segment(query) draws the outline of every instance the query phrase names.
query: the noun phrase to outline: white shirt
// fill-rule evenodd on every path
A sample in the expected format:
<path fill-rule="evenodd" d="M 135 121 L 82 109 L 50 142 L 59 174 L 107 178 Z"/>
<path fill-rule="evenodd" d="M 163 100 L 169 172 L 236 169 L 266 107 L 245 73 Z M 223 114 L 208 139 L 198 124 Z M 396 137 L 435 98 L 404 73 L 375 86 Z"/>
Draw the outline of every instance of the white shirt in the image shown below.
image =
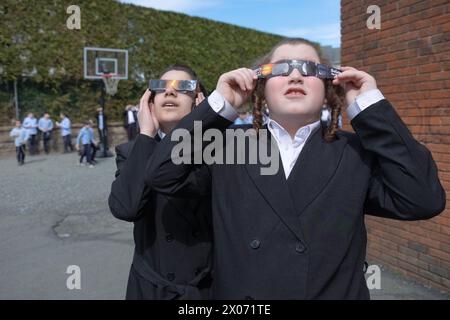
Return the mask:
<path fill-rule="evenodd" d="M 29 135 L 35 135 L 37 134 L 37 130 L 38 124 L 37 119 L 33 117 L 26 117 L 23 122 L 23 127 L 27 129 Z"/>
<path fill-rule="evenodd" d="M 98 128 L 101 130 L 105 129 L 104 128 L 104 123 L 103 114 L 101 114 L 103 113 L 99 114 L 98 119 L 99 119 Z"/>
<path fill-rule="evenodd" d="M 135 121 L 134 117 L 133 112 L 132 110 L 128 110 L 127 114 L 128 118 L 128 124 L 136 123 L 135 122 Z"/>
<path fill-rule="evenodd" d="M 299 156 L 307 139 L 313 132 L 319 128 L 320 124 L 320 120 L 298 129 L 294 139 L 292 139 L 285 129 L 275 121 L 269 118 L 268 121 L 268 129 L 274 137 L 277 143 L 283 165 L 284 172 L 287 179 Z M 346 111 L 349 118 L 351 120 L 359 113 L 370 106 L 385 98 L 378 89 L 372 89 L 357 96 L 354 102 L 349 105 Z M 208 98 L 208 102 L 214 111 L 223 117 L 233 122 L 238 116 L 238 115 L 233 106 L 221 96 L 220 92 L 214 91 Z"/>
<path fill-rule="evenodd" d="M 268 129 L 276 140 L 282 162 L 285 175 L 286 179 L 290 176 L 289 175 L 293 168 L 300 153 L 303 148 L 308 137 L 320 127 L 320 120 L 313 123 L 305 126 L 298 129 L 295 135 L 294 139 L 292 139 L 289 133 L 279 124 L 274 120 L 269 118 L 268 123 Z"/>
<path fill-rule="evenodd" d="M 161 140 L 167 135 L 159 129 L 158 129 L 157 133 Z"/>

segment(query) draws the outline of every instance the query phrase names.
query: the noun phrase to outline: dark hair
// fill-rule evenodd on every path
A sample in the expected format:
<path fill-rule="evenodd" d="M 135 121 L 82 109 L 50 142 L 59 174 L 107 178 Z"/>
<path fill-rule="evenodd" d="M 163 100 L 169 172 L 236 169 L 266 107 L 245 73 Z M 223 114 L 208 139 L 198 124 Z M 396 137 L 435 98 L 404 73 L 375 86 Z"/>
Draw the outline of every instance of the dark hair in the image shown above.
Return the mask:
<path fill-rule="evenodd" d="M 344 104 L 344 99 L 345 95 L 342 87 L 333 85 L 331 79 L 324 80 L 325 88 L 325 96 L 328 106 L 331 110 L 331 119 L 330 123 L 323 133 L 325 139 L 328 143 L 336 139 L 337 139 L 336 133 L 338 129 L 338 118 Z M 263 113 L 262 108 L 265 101 L 264 91 L 265 89 L 266 79 L 258 79 L 256 87 L 252 96 L 254 106 L 253 109 L 253 125 L 257 132 L 262 127 L 263 121 Z M 289 45 L 296 45 L 303 44 L 308 45 L 314 48 L 319 56 L 320 62 L 325 64 L 330 65 L 329 61 L 322 56 L 320 48 L 318 45 L 308 40 L 301 38 L 286 38 L 275 45 L 270 52 L 256 61 L 255 65 L 259 65 L 269 63 L 274 53 L 280 46 L 288 44 Z"/>
<path fill-rule="evenodd" d="M 188 74 L 189 74 L 192 79 L 193 80 L 197 80 L 200 92 L 202 92 L 205 97 L 207 97 L 208 93 L 202 82 L 194 70 L 190 67 L 186 65 L 180 64 L 174 64 L 167 67 L 159 74 L 159 78 L 161 77 L 166 73 L 173 70 L 178 71 L 182 71 Z M 156 93 L 152 92 L 150 97 L 150 101 L 153 102 Z"/>

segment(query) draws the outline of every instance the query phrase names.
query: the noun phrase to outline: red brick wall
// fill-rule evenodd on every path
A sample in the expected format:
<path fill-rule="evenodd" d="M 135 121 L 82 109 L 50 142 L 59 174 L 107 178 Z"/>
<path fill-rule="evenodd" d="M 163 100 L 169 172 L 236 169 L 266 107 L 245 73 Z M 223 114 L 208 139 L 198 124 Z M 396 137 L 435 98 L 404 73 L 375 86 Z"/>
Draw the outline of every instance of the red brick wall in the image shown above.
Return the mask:
<path fill-rule="evenodd" d="M 417 140 L 425 144 L 432 153 L 439 169 L 439 176 L 447 194 L 447 202 L 450 203 L 450 0 L 421 1 L 415 0 L 394 1 L 380 0 L 359 1 L 341 0 L 341 64 L 356 67 L 372 74 L 377 80 L 378 86 L 387 99 L 392 103 Z M 366 218 L 368 233 L 368 257 L 370 261 L 386 265 L 423 284 L 450 292 L 450 208 L 448 204 L 445 211 L 439 216 L 427 221 L 407 222 L 370 217 Z M 378 5 L 381 10 L 381 29 L 369 30 L 365 24 L 370 15 L 366 11 L 369 5 Z M 353 130 L 344 115 L 344 129 Z"/>

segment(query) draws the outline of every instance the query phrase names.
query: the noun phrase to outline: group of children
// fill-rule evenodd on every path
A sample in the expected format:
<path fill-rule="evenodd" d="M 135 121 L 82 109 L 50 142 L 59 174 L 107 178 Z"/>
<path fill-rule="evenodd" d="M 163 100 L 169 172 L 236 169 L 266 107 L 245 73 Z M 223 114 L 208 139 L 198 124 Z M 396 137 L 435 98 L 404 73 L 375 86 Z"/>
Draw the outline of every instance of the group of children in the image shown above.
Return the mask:
<path fill-rule="evenodd" d="M 14 139 L 17 160 L 19 165 L 25 164 L 25 149 L 28 144 L 30 155 L 34 155 L 39 153 L 38 146 L 39 141 L 38 134 L 40 133 L 43 143 L 45 153 L 49 155 L 50 149 L 50 142 L 54 128 L 53 120 L 50 117 L 49 113 L 45 112 L 43 116 L 38 121 L 34 116 L 31 111 L 24 120 L 23 123 L 19 120 L 15 120 L 15 126 L 10 132 L 10 137 Z M 95 156 L 99 143 L 94 139 L 93 120 L 87 120 L 79 132 L 76 141 L 76 148 L 80 155 L 78 165 L 87 165 L 92 169 L 96 163 Z M 55 125 L 59 128 L 62 136 L 64 153 L 68 153 L 74 151 L 71 135 L 71 121 L 64 113 L 60 113 L 61 122 L 56 121 Z M 86 164 L 83 162 L 86 157 Z"/>
<path fill-rule="evenodd" d="M 97 162 L 95 159 L 96 152 L 98 149 L 98 142 L 94 140 L 94 135 L 93 124 L 92 120 L 86 120 L 83 127 L 80 130 L 76 140 L 76 149 L 79 151 L 80 157 L 78 165 L 81 166 L 88 165 L 89 168 L 93 168 Z M 83 159 L 86 158 L 86 164 L 84 164 Z"/>

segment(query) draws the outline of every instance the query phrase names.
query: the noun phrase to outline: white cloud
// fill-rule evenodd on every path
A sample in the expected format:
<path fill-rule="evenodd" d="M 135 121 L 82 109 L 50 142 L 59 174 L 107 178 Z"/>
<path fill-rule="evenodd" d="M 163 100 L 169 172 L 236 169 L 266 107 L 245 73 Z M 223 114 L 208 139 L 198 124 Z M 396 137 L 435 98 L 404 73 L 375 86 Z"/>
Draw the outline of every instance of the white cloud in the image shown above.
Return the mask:
<path fill-rule="evenodd" d="M 324 45 L 331 45 L 335 47 L 340 46 L 340 23 L 336 23 L 309 28 L 282 28 L 277 30 L 276 33 L 289 37 L 300 37 L 305 38 L 309 40 L 316 41 Z"/>
<path fill-rule="evenodd" d="M 120 2 L 125 3 L 129 3 L 146 7 L 149 7 L 160 10 L 174 11 L 179 12 L 190 13 L 197 10 L 220 5 L 222 2 L 222 0 L 119 0 Z"/>

